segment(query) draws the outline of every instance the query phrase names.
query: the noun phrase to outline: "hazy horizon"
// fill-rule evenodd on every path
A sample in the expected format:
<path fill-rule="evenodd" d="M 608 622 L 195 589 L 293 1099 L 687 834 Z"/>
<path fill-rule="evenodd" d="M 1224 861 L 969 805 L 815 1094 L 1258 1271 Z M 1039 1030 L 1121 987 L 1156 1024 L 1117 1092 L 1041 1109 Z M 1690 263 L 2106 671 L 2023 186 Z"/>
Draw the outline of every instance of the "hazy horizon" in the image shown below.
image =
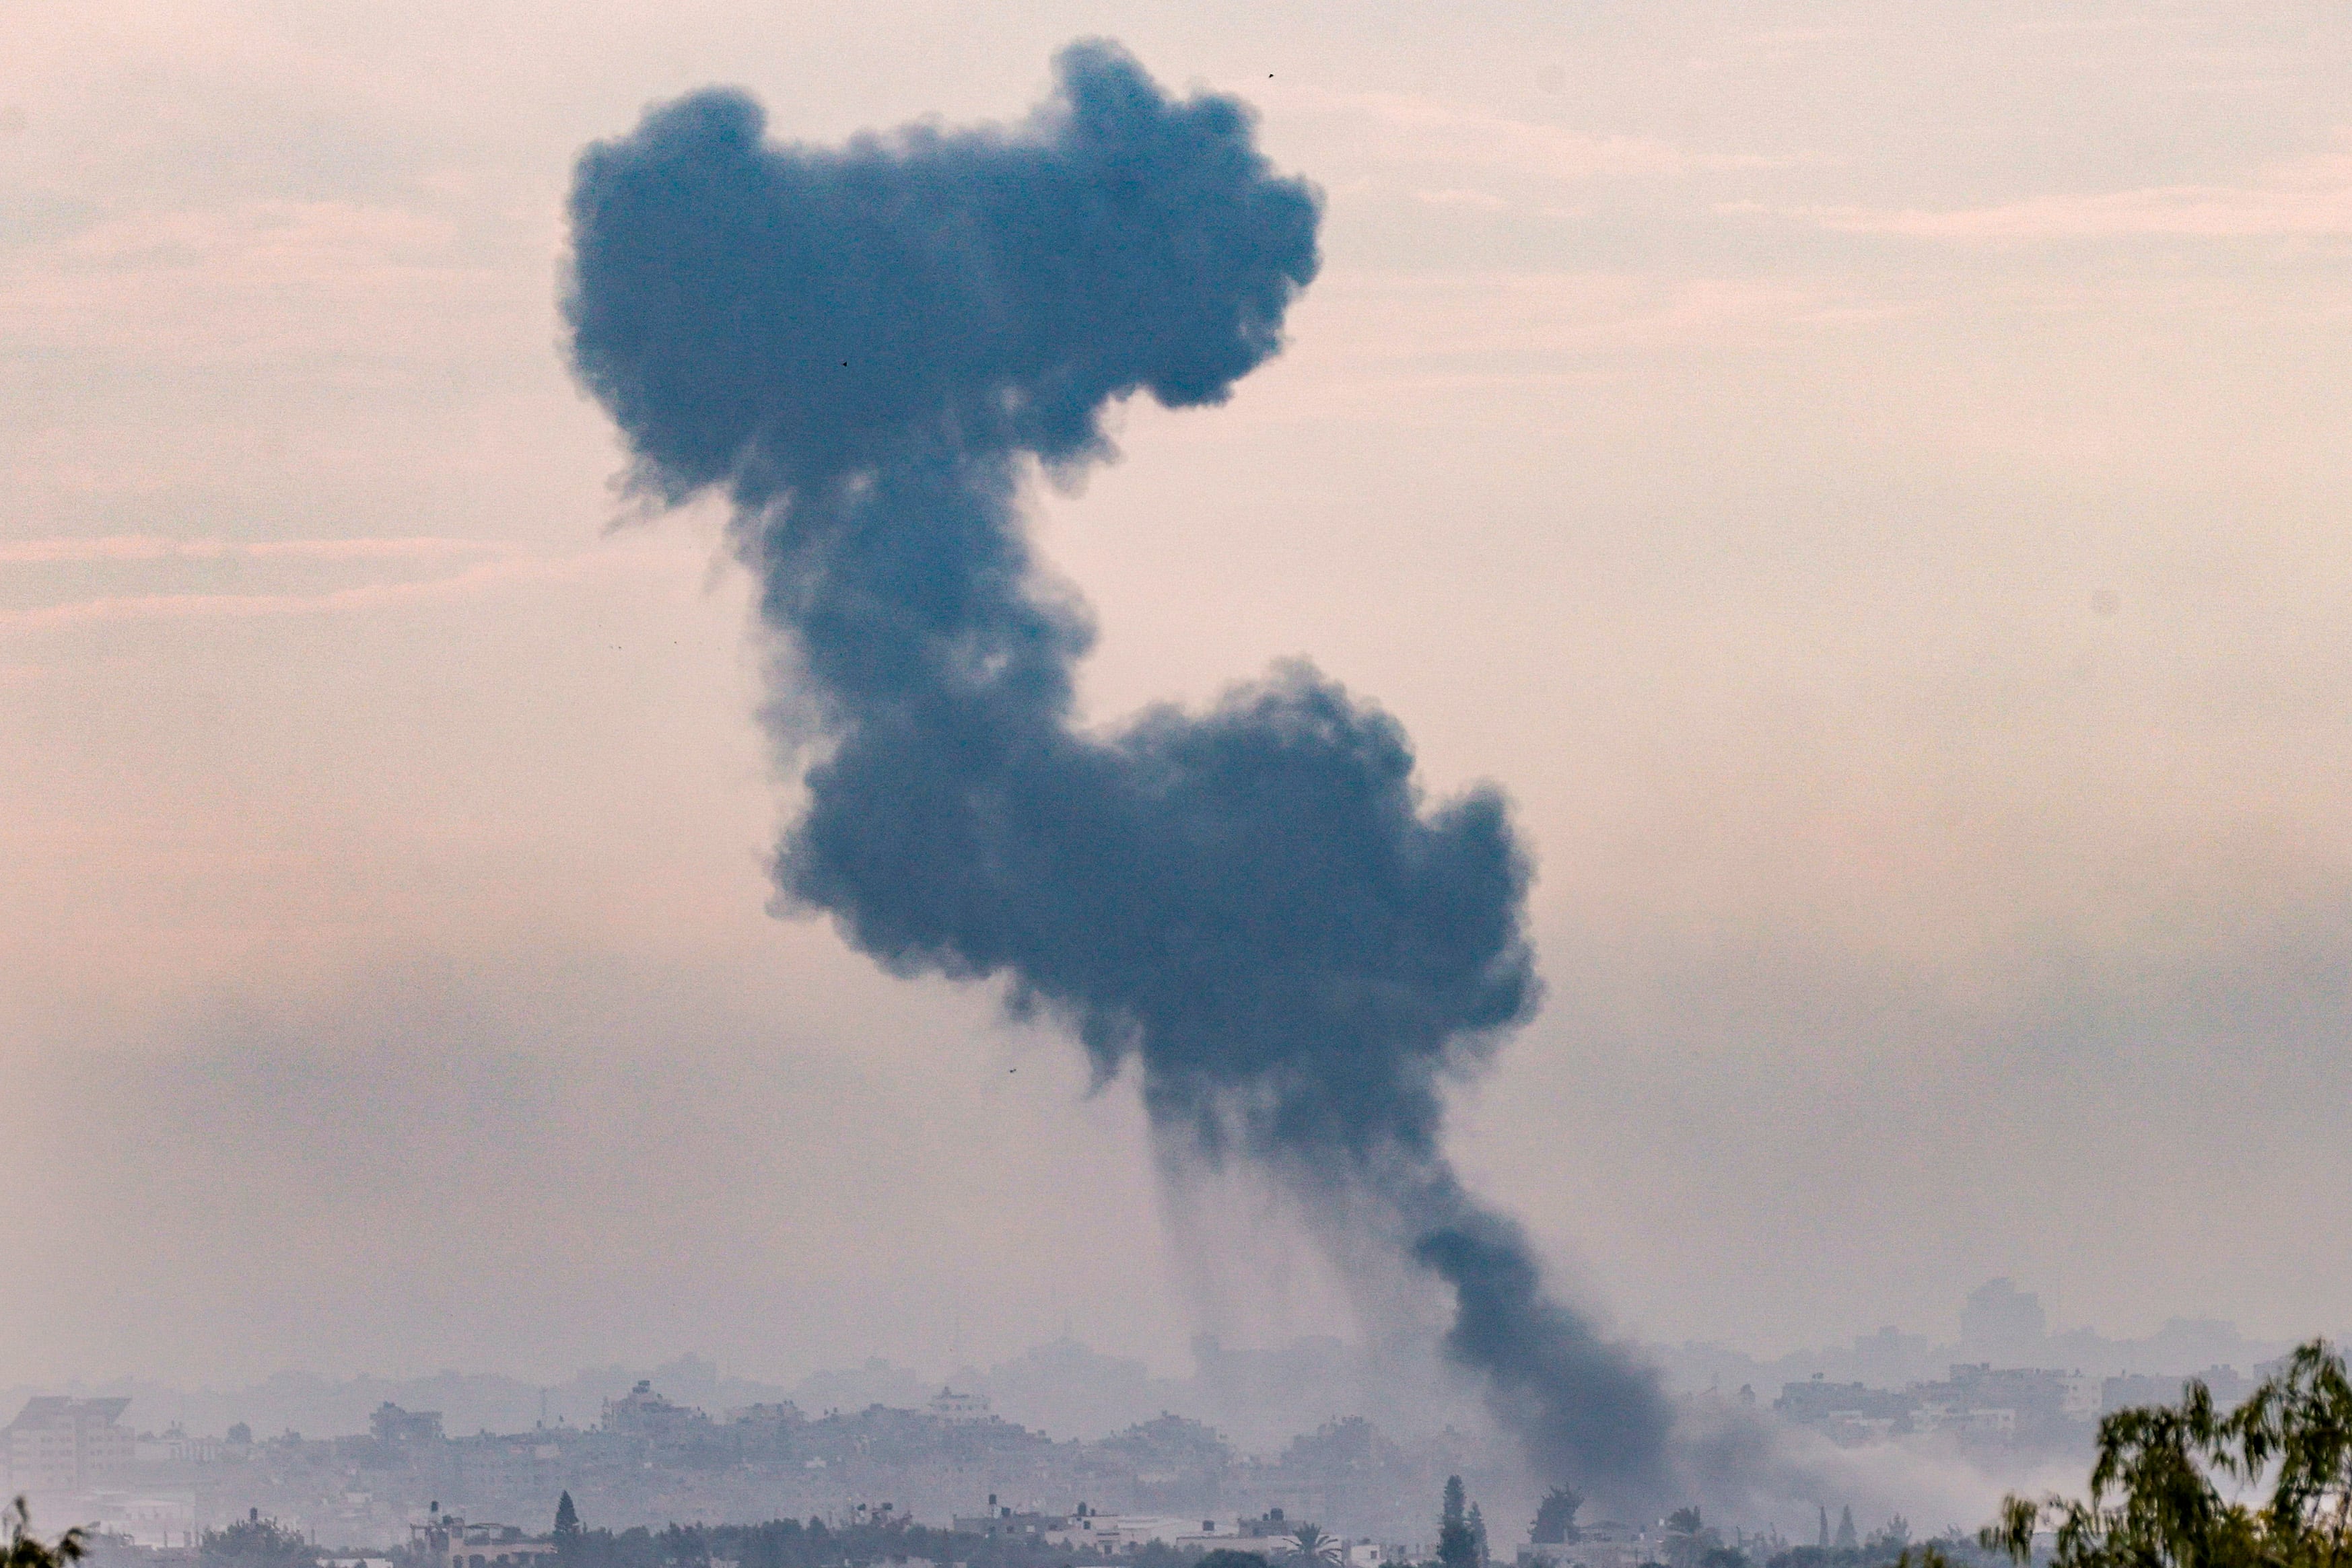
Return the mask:
<path fill-rule="evenodd" d="M 560 1375 L 536 1375 L 497 1366 L 375 1367 L 329 1371 L 289 1363 L 247 1381 L 195 1379 L 183 1388 L 173 1380 L 120 1370 L 101 1375 L 73 1371 L 0 1387 L 0 1396 L 61 1392 L 87 1395 L 139 1387 L 224 1396 L 289 1382 L 383 1386 L 494 1381 L 542 1389 L 562 1386 L 618 1392 L 643 1376 L 667 1393 L 710 1385 L 742 1385 L 800 1398 L 802 1389 L 867 1375 L 896 1381 L 898 1405 L 918 1405 L 940 1387 L 1004 1377 L 1058 1353 L 1083 1355 L 1076 1376 L 1114 1367 L 1130 1369 L 1153 1386 L 1167 1386 L 1198 1377 L 1202 1345 L 1191 1346 L 1181 1365 L 1107 1354 L 1067 1331 L 998 1352 L 924 1361 L 877 1343 L 863 1356 L 826 1364 L 771 1360 L 744 1366 L 728 1364 L 688 1345 L 656 1362 L 585 1364 Z M 1898 1335 L 1924 1368 L 1940 1358 L 1982 1354 L 2000 1364 L 2084 1364 L 2088 1350 L 2094 1372 L 2187 1375 L 2243 1361 L 2238 1371 L 2252 1375 L 2255 1361 L 2283 1354 L 2291 1342 L 2249 1336 L 2227 1320 L 2186 1317 L 2168 1320 L 2149 1335 L 2120 1339 L 2088 1324 L 2053 1325 L 2038 1341 L 2005 1345 L 1972 1339 L 1957 1328 L 1946 1335 L 1892 1323 L 1801 1344 L 1760 1346 L 1720 1340 L 1643 1343 L 1679 1391 L 1706 1386 L 1692 1353 L 1723 1353 L 1801 1379 L 1819 1367 L 1850 1368 L 1874 1385 L 1898 1386 L 1905 1378 L 1893 1367 L 1855 1367 L 1857 1351 L 1867 1356 L 1874 1343 Z M 1321 1333 L 1255 1344 L 1216 1343 L 1226 1353 L 1260 1354 L 1328 1346 L 1355 1354 L 1364 1344 Z M 2326 1337 L 2344 1343 L 2352 1334 L 2338 1330 Z"/>

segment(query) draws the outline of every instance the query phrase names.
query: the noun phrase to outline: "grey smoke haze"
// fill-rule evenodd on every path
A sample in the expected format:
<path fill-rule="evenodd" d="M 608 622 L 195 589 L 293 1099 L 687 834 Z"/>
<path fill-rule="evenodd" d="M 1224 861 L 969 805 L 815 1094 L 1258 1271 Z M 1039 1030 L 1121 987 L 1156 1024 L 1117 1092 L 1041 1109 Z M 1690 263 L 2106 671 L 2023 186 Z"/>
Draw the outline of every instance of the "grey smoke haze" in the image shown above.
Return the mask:
<path fill-rule="evenodd" d="M 640 490 L 667 502 L 720 490 L 798 699 L 810 703 L 824 744 L 774 864 L 783 903 L 829 912 L 850 941 L 896 973 L 1004 978 L 1013 1008 L 1066 1020 L 1104 1078 L 1133 1068 L 1162 1143 L 1210 1166 L 1240 1159 L 1300 1196 L 1323 1225 L 1370 1232 L 1453 1291 L 1449 1351 L 1476 1373 L 1539 1474 L 1626 1496 L 1663 1476 L 1668 1414 L 1654 1375 L 1545 1293 L 1527 1238 L 1465 1189 L 1441 1149 L 1444 1082 L 1477 1068 L 1538 998 L 1522 918 L 1529 863 L 1492 788 L 1426 804 L 1402 727 L 1300 662 L 1194 716 L 1159 706 L 1107 733 L 1076 724 L 1072 672 L 1092 640 L 1084 609 L 1032 563 L 1018 501 L 1027 457 L 1065 476 L 1111 455 L 1101 410 L 1140 391 L 1171 408 L 1213 404 L 1278 347 L 1285 309 L 1317 271 L 1318 193 L 1271 171 L 1235 99 L 1169 99 L 1121 50 L 1090 42 L 1058 57 L 1058 94 L 1019 128 L 949 132 L 919 125 L 835 150 L 763 145 L 761 111 L 743 95 L 707 90 L 654 110 L 633 134 L 583 154 L 572 199 L 575 266 L 566 303 L 578 372 L 626 434 Z"/>

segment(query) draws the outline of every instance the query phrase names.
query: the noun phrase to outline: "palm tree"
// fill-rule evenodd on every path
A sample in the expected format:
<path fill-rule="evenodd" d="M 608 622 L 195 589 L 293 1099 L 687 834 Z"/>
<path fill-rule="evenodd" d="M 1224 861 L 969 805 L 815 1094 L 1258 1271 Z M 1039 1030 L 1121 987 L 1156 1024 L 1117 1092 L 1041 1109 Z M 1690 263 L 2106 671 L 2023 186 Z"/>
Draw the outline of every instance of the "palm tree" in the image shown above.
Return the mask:
<path fill-rule="evenodd" d="M 0 1511 L 0 1525 L 5 1529 L 5 1549 L 0 1549 L 0 1568 L 68 1568 L 87 1554 L 80 1529 L 68 1529 L 53 1543 L 45 1543 L 31 1533 L 26 1500 L 19 1495 L 8 1508 Z"/>
<path fill-rule="evenodd" d="M 1286 1550 L 1299 1557 L 1305 1564 L 1336 1564 L 1341 1561 L 1342 1541 L 1312 1523 L 1300 1523 L 1286 1540 Z"/>

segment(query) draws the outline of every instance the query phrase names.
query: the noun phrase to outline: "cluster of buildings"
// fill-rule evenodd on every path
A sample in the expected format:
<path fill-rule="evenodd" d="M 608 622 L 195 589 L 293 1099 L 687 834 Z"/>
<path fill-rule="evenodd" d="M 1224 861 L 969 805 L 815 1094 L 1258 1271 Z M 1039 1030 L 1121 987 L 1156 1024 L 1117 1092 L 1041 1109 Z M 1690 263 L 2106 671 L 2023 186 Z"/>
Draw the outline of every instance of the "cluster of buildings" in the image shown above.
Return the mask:
<path fill-rule="evenodd" d="M 92 1523 L 103 1517 L 108 1530 L 153 1544 L 194 1547 L 200 1530 L 193 1494 L 179 1489 L 142 1486 L 156 1462 L 169 1463 L 192 1453 L 211 1454 L 219 1446 L 194 1444 L 176 1431 L 143 1438 L 121 1422 L 130 1399 L 36 1396 L 0 1432 L 0 1496 L 28 1498 L 36 1518 Z"/>
<path fill-rule="evenodd" d="M 136 1458 L 137 1438 L 120 1420 L 130 1402 L 127 1398 L 75 1399 L 62 1396 L 34 1397 L 6 1427 L 0 1429 L 0 1479 L 9 1493 L 72 1494 L 111 1485 L 129 1474 Z"/>
<path fill-rule="evenodd" d="M 1635 1568 L 1665 1562 L 1669 1554 L 1664 1526 L 1630 1525 L 1612 1521 L 1602 1521 L 1576 1529 L 1574 1540 L 1550 1543 L 1523 1542 L 1517 1550 L 1514 1568 Z"/>
<path fill-rule="evenodd" d="M 0 1431 L 0 1497 L 24 1492 L 51 1528 L 75 1522 L 144 1548 L 189 1551 L 207 1531 L 258 1513 L 342 1550 L 404 1552 L 429 1568 L 543 1568 L 553 1498 L 568 1490 L 589 1525 L 736 1524 L 815 1517 L 849 1525 L 905 1519 L 1066 1551 L 1078 1562 L 1114 1562 L 1155 1542 L 1186 1552 L 1232 1546 L 1280 1552 L 1300 1520 L 1345 1534 L 1306 1568 L 1370 1568 L 1426 1556 L 1435 1501 L 1445 1477 L 1459 1472 L 1504 1515 L 1523 1478 L 1508 1457 L 1453 1428 L 1396 1439 L 1360 1416 L 1328 1421 L 1267 1457 L 1244 1456 L 1205 1422 L 1166 1412 L 1096 1440 L 1058 1439 L 1000 1416 L 985 1394 L 944 1386 L 916 1408 L 880 1404 L 813 1414 L 774 1391 L 714 1415 L 642 1382 L 603 1401 L 593 1425 L 541 1421 L 526 1431 L 453 1436 L 438 1412 L 380 1403 L 362 1433 L 309 1439 L 292 1432 L 258 1438 L 240 1422 L 221 1437 L 134 1430 L 128 1398 L 32 1397 Z M 1780 1421 L 1847 1445 L 1923 1437 L 2021 1454 L 2084 1447 L 2104 1411 L 2177 1398 L 2179 1377 L 2108 1376 L 1976 1360 L 1895 1387 L 1818 1375 L 1785 1384 L 1770 1409 Z M 1571 1543 L 1530 1548 L 1523 1568 L 1622 1568 L 1669 1560 L 1664 1529 L 1603 1522 L 1585 1526 Z M 2242 1398 L 2254 1380 L 2221 1365 L 2201 1375 L 2222 1402 Z"/>
<path fill-rule="evenodd" d="M 920 1409 L 880 1406 L 811 1416 L 786 1399 L 709 1414 L 643 1383 L 604 1404 L 595 1426 L 541 1425 L 521 1433 L 452 1436 L 437 1412 L 381 1404 L 362 1435 L 257 1437 L 239 1424 L 222 1438 L 134 1432 L 125 1399 L 34 1398 L 0 1434 L 0 1487 L 30 1494 L 37 1520 L 83 1524 L 141 1547 L 179 1550 L 255 1511 L 341 1550 L 407 1549 L 443 1568 L 533 1568 L 556 1496 L 568 1490 L 590 1526 L 752 1523 L 783 1517 L 873 1522 L 872 1499 L 889 1498 L 896 1515 L 992 1534 L 1024 1533 L 1085 1559 L 1111 1560 L 1155 1542 L 1184 1549 L 1277 1542 L 1297 1519 L 1315 1520 L 1350 1535 L 1336 1568 L 1375 1568 L 1405 1552 L 1368 1543 L 1423 1538 L 1444 1475 L 1479 1468 L 1465 1438 L 1401 1447 L 1360 1417 L 1328 1422 L 1270 1458 L 1243 1457 L 1204 1423 L 1167 1414 L 1097 1441 L 1057 1440 L 995 1416 L 985 1396 L 944 1387 Z"/>
<path fill-rule="evenodd" d="M 1296 1554 L 1296 1523 L 1278 1506 L 1255 1517 L 1220 1520 L 1150 1514 L 1104 1513 L 1083 1502 L 1066 1516 L 1020 1510 L 990 1494 L 985 1512 L 952 1517 L 952 1531 L 990 1539 L 1034 1542 L 1091 1559 L 1131 1555 L 1155 1543 L 1194 1553 L 1229 1548 L 1275 1555 Z M 1317 1556 L 1321 1568 L 1373 1568 L 1417 1561 L 1413 1549 L 1402 1544 L 1335 1538 Z"/>
<path fill-rule="evenodd" d="M 408 1544 L 411 1568 L 548 1568 L 559 1549 L 551 1534 L 532 1534 L 520 1526 L 488 1522 L 469 1522 L 462 1517 L 442 1513 L 436 1503 L 424 1521 L 410 1526 Z"/>
<path fill-rule="evenodd" d="M 2006 1447 L 2076 1447 L 2089 1438 L 2099 1417 L 2109 1410 L 2179 1399 L 2185 1378 L 2131 1375 L 2104 1377 L 2044 1367 L 1997 1367 L 1990 1362 L 1951 1364 L 1947 1378 L 1889 1389 L 1822 1377 L 1787 1384 L 1770 1407 L 1781 1420 L 1848 1446 L 1915 1435 L 1941 1434 L 1970 1445 Z M 2200 1375 L 2221 1402 L 2231 1403 L 2251 1391 L 2253 1383 L 2231 1366 L 2215 1366 Z"/>

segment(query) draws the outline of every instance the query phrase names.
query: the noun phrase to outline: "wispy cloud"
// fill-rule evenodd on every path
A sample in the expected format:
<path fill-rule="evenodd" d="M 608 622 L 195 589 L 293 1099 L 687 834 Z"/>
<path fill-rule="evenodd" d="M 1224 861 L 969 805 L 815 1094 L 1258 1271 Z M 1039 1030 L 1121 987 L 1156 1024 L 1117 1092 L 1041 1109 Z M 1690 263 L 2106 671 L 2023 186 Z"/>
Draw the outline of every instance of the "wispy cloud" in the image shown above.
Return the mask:
<path fill-rule="evenodd" d="M 454 225 L 439 214 L 385 205 L 342 201 L 318 202 L 248 201 L 226 208 L 130 212 L 111 218 L 73 236 L 61 247 L 65 256 L 89 266 L 196 265 L 223 258 L 243 267 L 306 272 L 391 265 L 445 265 L 456 237 Z"/>
<path fill-rule="evenodd" d="M 1418 190 L 1413 193 L 1416 200 L 1430 205 L 1490 212 L 1507 210 L 1512 204 L 1489 193 L 1461 189 Z"/>
<path fill-rule="evenodd" d="M 1702 152 L 1649 136 L 1592 133 L 1545 122 L 1510 118 L 1429 95 L 1407 93 L 1339 93 L 1311 88 L 1299 89 L 1295 99 L 1306 111 L 1349 120 L 1368 132 L 1384 159 L 1397 162 L 1482 166 L 1518 175 L 1559 180 L 1583 180 L 1615 176 L 1678 175 L 1705 171 L 1774 167 L 1777 161 L 1759 155 Z"/>
<path fill-rule="evenodd" d="M 1411 364 L 1464 369 L 1484 359 L 1496 372 L 1516 380 L 1527 371 L 1529 354 L 1573 356 L 1581 364 L 1626 354 L 1728 349 L 1785 340 L 1789 334 L 1842 328 L 1889 313 L 1871 299 L 1806 286 L 1724 277 L 1664 277 L 1625 272 L 1456 273 L 1441 276 L 1342 271 L 1321 283 L 1321 294 L 1301 311 L 1301 341 L 1313 343 L 1318 362 L 1344 366 L 1349 375 L 1384 374 Z"/>
<path fill-rule="evenodd" d="M 26 633 L 98 623 L 169 620 L 254 619 L 359 612 L 410 603 L 462 599 L 520 585 L 572 580 L 620 565 L 623 552 L 599 551 L 563 557 L 493 559 L 451 575 L 420 580 L 368 583 L 313 593 L 173 593 L 107 596 L 0 612 L 0 634 Z"/>
<path fill-rule="evenodd" d="M 156 536 L 107 536 L 0 540 L 0 565 L 236 559 L 276 559 L 329 561 L 422 560 L 512 554 L 512 547 L 497 541 L 441 537 L 322 538 L 268 540 L 173 538 Z"/>
<path fill-rule="evenodd" d="M 0 306 L 6 317 L 0 342 L 16 352 L 78 353 L 108 348 L 152 362 L 161 355 L 182 362 L 233 365 L 247 375 L 263 361 L 341 358 L 372 362 L 424 357 L 449 343 L 478 343 L 541 303 L 488 263 L 456 216 L 428 208 L 456 204 L 425 192 L 412 192 L 417 207 L 342 202 L 245 202 L 215 208 L 127 211 L 70 234 L 0 253 Z"/>
<path fill-rule="evenodd" d="M 2095 193 L 2055 193 L 1982 207 L 1946 210 L 1814 206 L 1779 211 L 1840 232 L 1891 235 L 1965 243 L 1999 243 L 2144 235 L 2217 238 L 2352 235 L 2352 137 L 2329 154 L 2272 166 L 2245 184 L 2175 184 Z M 1726 213 L 1772 211 L 1749 203 L 1722 207 Z"/>

